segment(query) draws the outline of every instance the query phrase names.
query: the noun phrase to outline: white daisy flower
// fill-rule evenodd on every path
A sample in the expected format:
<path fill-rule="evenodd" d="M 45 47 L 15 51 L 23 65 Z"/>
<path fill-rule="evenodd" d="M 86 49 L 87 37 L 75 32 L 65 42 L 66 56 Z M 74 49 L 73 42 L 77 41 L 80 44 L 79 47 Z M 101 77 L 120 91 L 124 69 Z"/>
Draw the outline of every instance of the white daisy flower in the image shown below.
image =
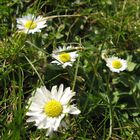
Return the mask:
<path fill-rule="evenodd" d="M 63 84 L 61 84 L 57 90 L 57 86 L 53 86 L 51 90 L 52 91 L 47 90 L 45 86 L 38 88 L 37 89 L 35 92 L 34 96 L 32 96 L 29 100 L 29 110 L 26 114 L 27 116 L 31 116 L 27 119 L 27 122 L 35 122 L 35 124 L 38 128 L 39 129 L 43 128 L 44 129 L 48 129 L 46 136 L 47 134 L 47 136 L 52 134 L 53 131 L 57 131 L 59 126 L 65 125 L 64 121 L 63 120 L 61 124 L 61 120 L 65 117 L 66 114 L 79 114 L 80 112 L 81 111 L 74 106 L 76 105 L 70 105 L 72 96 L 75 96 L 75 92 L 73 92 L 68 86 L 65 90 Z"/>
<path fill-rule="evenodd" d="M 70 50 L 74 49 L 74 48 L 70 46 L 66 48 L 64 45 L 63 47 L 59 47 L 59 48 L 53 51 L 52 56 L 52 57 L 56 59 L 57 60 L 55 60 L 50 63 L 56 63 L 58 65 L 62 65 L 63 68 L 66 68 L 68 66 L 72 66 L 73 62 L 77 60 L 76 59 L 78 56 L 77 51 L 70 52 Z"/>
<path fill-rule="evenodd" d="M 124 71 L 127 67 L 127 61 L 119 58 L 117 57 L 112 57 L 110 58 L 106 58 L 106 66 L 108 66 L 112 72 L 116 72 L 119 73 L 120 71 Z"/>
<path fill-rule="evenodd" d="M 41 29 L 47 26 L 46 23 L 46 19 L 41 16 L 35 17 L 34 15 L 30 14 L 26 15 L 28 16 L 24 16 L 21 18 L 17 18 L 17 27 L 20 31 L 28 34 L 32 33 L 32 34 L 36 32 L 41 32 L 40 28 Z"/>

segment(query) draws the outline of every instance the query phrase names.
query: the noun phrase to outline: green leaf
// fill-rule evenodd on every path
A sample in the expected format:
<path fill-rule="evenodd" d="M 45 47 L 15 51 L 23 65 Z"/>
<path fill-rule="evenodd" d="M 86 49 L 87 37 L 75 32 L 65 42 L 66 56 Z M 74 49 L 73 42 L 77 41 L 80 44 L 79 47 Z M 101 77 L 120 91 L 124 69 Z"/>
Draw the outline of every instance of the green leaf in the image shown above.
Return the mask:
<path fill-rule="evenodd" d="M 128 65 L 128 69 L 127 67 L 128 71 L 133 71 L 135 67 L 137 64 L 133 62 L 129 62 L 127 63 Z"/>

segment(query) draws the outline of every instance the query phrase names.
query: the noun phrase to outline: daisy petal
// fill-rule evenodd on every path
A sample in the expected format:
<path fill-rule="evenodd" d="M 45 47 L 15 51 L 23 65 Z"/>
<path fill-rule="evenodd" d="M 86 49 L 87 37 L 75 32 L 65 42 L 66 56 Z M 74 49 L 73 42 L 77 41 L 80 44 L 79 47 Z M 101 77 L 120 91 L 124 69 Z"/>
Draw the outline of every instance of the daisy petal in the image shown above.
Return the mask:
<path fill-rule="evenodd" d="M 46 136 L 51 136 L 53 132 L 53 128 L 51 126 L 47 131 Z"/>
<path fill-rule="evenodd" d="M 75 94 L 75 92 L 72 92 L 70 89 L 70 87 L 67 87 L 64 91 L 64 93 L 61 99 L 60 100 L 63 105 L 69 104 L 68 103 L 70 100 Z"/>
<path fill-rule="evenodd" d="M 63 94 L 64 85 L 62 83 L 59 87 L 58 92 L 58 100 L 59 102 Z"/>
<path fill-rule="evenodd" d="M 58 128 L 62 119 L 63 119 L 65 115 L 63 114 L 60 116 L 59 117 L 56 121 L 54 127 L 54 131 L 57 131 Z"/>
<path fill-rule="evenodd" d="M 57 100 L 58 93 L 57 92 L 57 86 L 53 86 L 51 90 L 52 97 Z"/>
<path fill-rule="evenodd" d="M 68 107 L 66 111 L 66 113 L 72 114 L 76 114 L 74 115 L 79 114 L 82 112 L 78 109 L 73 105 L 72 105 Z"/>

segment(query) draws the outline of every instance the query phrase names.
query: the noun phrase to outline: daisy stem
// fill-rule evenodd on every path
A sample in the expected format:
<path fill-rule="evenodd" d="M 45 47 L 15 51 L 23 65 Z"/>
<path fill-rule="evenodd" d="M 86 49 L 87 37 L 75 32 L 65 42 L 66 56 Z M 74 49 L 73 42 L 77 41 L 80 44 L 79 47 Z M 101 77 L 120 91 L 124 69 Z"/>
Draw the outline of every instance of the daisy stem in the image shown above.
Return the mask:
<path fill-rule="evenodd" d="M 45 86 L 45 85 L 40 75 L 36 69 L 31 61 L 24 55 L 24 56 L 29 63 L 32 67 L 33 69 L 36 73 L 42 85 Z"/>
<path fill-rule="evenodd" d="M 42 19 L 45 20 L 43 19 L 47 20 L 50 19 L 57 18 L 70 17 L 79 17 L 83 15 L 78 14 L 76 15 L 59 15 L 49 16 Z"/>
<path fill-rule="evenodd" d="M 111 102 L 109 97 L 109 103 L 110 109 L 109 107 L 110 120 L 110 126 L 109 135 L 109 139 L 110 139 L 112 135 L 113 125 L 113 112 Z"/>
<path fill-rule="evenodd" d="M 107 78 L 107 86 L 108 84 L 107 89 L 107 97 L 109 105 L 109 113 L 110 117 L 109 115 L 110 119 L 110 122 L 109 135 L 107 139 L 108 140 L 110 139 L 112 135 L 113 125 L 113 112 L 111 100 L 112 100 L 111 97 L 110 93 L 109 89 L 110 91 L 109 87 L 110 73 L 109 74 Z"/>
<path fill-rule="evenodd" d="M 72 90 L 73 92 L 75 87 L 76 81 L 76 79 L 78 71 L 80 59 L 80 56 L 78 56 L 77 65 L 76 63 L 76 68 L 74 76 L 73 87 L 72 85 Z"/>
<path fill-rule="evenodd" d="M 74 78 L 72 89 L 73 92 L 75 87 L 76 81 L 76 79 L 78 71 L 80 59 L 80 56 L 78 54 L 78 60 L 77 61 L 75 73 Z M 80 49 L 82 45 L 81 44 L 81 38 L 79 41 Z"/>

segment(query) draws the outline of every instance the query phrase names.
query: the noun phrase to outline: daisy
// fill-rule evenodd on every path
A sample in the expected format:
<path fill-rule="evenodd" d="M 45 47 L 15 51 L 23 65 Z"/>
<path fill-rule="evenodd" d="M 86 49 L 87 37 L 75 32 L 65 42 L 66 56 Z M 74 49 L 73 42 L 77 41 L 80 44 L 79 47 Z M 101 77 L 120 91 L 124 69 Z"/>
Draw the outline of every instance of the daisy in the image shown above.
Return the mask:
<path fill-rule="evenodd" d="M 127 61 L 119 58 L 117 57 L 112 57 L 110 58 L 106 58 L 106 64 L 107 62 L 106 66 L 108 66 L 112 72 L 116 72 L 119 73 L 120 71 L 124 71 L 127 67 Z"/>
<path fill-rule="evenodd" d="M 46 23 L 45 17 L 44 19 L 42 16 L 35 17 L 34 15 L 30 14 L 26 15 L 28 16 L 24 16 L 21 18 L 17 18 L 17 28 L 21 31 L 27 34 L 33 33 L 32 34 L 36 32 L 41 32 L 40 28 L 41 29 L 47 26 Z"/>
<path fill-rule="evenodd" d="M 52 57 L 56 59 L 57 60 L 55 60 L 50 63 L 56 63 L 58 65 L 62 65 L 63 68 L 66 68 L 68 66 L 72 66 L 73 62 L 77 60 L 76 59 L 78 56 L 77 51 L 70 52 L 70 50 L 74 49 L 74 48 L 70 46 L 66 48 L 64 45 L 63 47 L 59 47 L 59 48 L 53 51 L 52 56 Z"/>
<path fill-rule="evenodd" d="M 65 90 L 63 84 L 61 84 L 57 90 L 57 86 L 53 86 L 51 90 L 52 91 L 47 90 L 45 86 L 38 88 L 37 89 L 34 94 L 29 100 L 29 110 L 26 114 L 27 116 L 31 116 L 27 119 L 27 122 L 35 122 L 35 126 L 37 126 L 39 130 L 40 129 L 48 129 L 46 136 L 47 136 L 51 135 L 53 131 L 57 131 L 59 126 L 64 126 L 65 122 L 63 120 L 61 124 L 61 120 L 65 117 L 66 114 L 79 114 L 80 112 L 81 111 L 74 106 L 76 105 L 70 105 L 72 96 L 75 96 L 75 92 L 71 92 L 73 91 L 68 86 Z"/>

